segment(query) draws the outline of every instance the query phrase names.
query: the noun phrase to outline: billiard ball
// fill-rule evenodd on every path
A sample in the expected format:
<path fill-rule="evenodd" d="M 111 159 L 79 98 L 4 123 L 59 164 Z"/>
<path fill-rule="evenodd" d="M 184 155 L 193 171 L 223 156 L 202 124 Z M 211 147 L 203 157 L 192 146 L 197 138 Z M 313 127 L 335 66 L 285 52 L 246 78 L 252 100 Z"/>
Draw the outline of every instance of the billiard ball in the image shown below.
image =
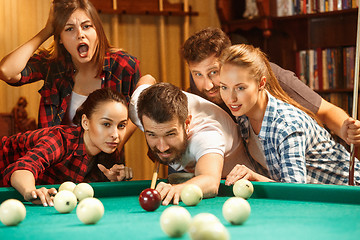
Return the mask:
<path fill-rule="evenodd" d="M 192 227 L 196 228 L 202 225 L 203 224 L 207 224 L 211 222 L 217 222 L 221 221 L 213 214 L 204 212 L 196 215 L 192 218 L 190 230 Z"/>
<path fill-rule="evenodd" d="M 140 193 L 139 197 L 139 201 L 140 205 L 144 210 L 149 211 L 155 211 L 160 206 L 161 202 L 161 197 L 160 193 L 156 190 L 155 189 L 147 188 Z"/>
<path fill-rule="evenodd" d="M 188 184 L 184 186 L 181 192 L 181 200 L 188 206 L 194 206 L 198 204 L 202 199 L 203 198 L 203 194 L 201 188 L 198 186 L 194 184 Z"/>
<path fill-rule="evenodd" d="M 94 191 L 91 185 L 87 183 L 79 183 L 74 189 L 73 191 L 79 202 L 80 201 L 84 199 L 89 197 L 93 197 L 94 195 Z"/>
<path fill-rule="evenodd" d="M 17 225 L 25 219 L 26 213 L 26 209 L 24 205 L 21 201 L 14 199 L 8 199 L 3 202 L 0 206 L 0 220 L 4 225 L 9 226 L 15 226 Z"/>
<path fill-rule="evenodd" d="M 79 203 L 76 210 L 77 218 L 78 216 L 79 220 L 85 224 L 94 224 L 96 223 L 103 217 L 104 213 L 104 207 L 102 203 L 99 199 L 91 197 L 81 200 Z"/>
<path fill-rule="evenodd" d="M 197 231 L 189 231 L 190 238 L 193 240 L 204 240 L 202 239 L 211 240 L 229 240 L 230 238 L 229 234 L 227 230 L 223 224 L 219 221 L 213 221 L 206 224 L 203 224 L 199 226 L 196 230 Z"/>
<path fill-rule="evenodd" d="M 239 225 L 244 223 L 248 218 L 250 214 L 251 210 L 250 203 L 249 205 L 248 201 L 243 198 L 239 197 L 231 197 L 223 204 L 222 211 L 224 218 L 230 223 L 234 225 Z"/>
<path fill-rule="evenodd" d="M 190 226 L 191 220 L 191 216 L 189 212 L 183 207 L 179 206 L 171 206 L 167 208 L 166 208 L 161 215 L 160 220 L 160 224 L 162 231 L 170 237 L 180 237 L 185 233 L 187 232 Z"/>
<path fill-rule="evenodd" d="M 236 197 L 241 197 L 245 199 L 246 199 L 250 198 L 254 191 L 253 185 L 249 180 L 243 179 L 239 179 L 241 180 L 236 181 L 234 185 L 233 186 L 233 192 Z"/>
<path fill-rule="evenodd" d="M 72 192 L 73 192 L 73 191 L 76 186 L 76 184 L 70 181 L 65 181 L 67 182 L 63 182 L 59 187 L 58 192 L 62 191 L 63 190 L 68 190 Z"/>
<path fill-rule="evenodd" d="M 62 213 L 69 213 L 74 210 L 77 204 L 77 199 L 75 195 L 72 191 L 66 190 L 61 190 L 63 191 L 59 191 L 55 196 L 53 200 L 55 209 L 59 212 Z"/>
<path fill-rule="evenodd" d="M 194 237 L 198 236 L 199 229 L 203 226 L 201 225 L 207 225 L 213 222 L 220 222 L 220 221 L 214 214 L 208 213 L 200 213 L 196 215 L 195 215 L 192 219 L 189 230 L 189 234 Z"/>

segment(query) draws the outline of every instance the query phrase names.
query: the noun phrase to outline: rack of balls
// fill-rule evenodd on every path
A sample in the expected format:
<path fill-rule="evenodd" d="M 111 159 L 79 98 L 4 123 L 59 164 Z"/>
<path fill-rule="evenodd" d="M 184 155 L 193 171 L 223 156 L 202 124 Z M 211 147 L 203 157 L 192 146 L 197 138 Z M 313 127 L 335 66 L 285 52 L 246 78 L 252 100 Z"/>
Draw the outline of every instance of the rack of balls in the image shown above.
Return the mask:
<path fill-rule="evenodd" d="M 98 222 L 102 218 L 104 214 L 104 207 L 102 203 L 98 198 L 94 198 L 94 190 L 90 184 L 86 183 L 82 183 L 76 184 L 68 181 L 61 184 L 59 188 L 59 192 L 55 195 L 54 200 L 54 206 L 57 211 L 61 213 L 69 213 L 74 210 L 77 205 L 76 214 L 79 220 L 85 224 L 94 224 Z"/>

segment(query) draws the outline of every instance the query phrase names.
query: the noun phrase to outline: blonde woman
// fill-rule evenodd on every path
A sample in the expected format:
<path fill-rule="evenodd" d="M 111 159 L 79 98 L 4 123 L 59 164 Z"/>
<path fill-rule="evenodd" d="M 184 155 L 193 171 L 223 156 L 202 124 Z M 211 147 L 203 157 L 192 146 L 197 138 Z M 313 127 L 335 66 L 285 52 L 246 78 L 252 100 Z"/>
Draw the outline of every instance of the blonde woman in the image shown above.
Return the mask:
<path fill-rule="evenodd" d="M 250 134 L 254 134 L 259 140 L 266 162 L 269 178 L 260 175 L 241 165 L 235 166 L 226 179 L 226 184 L 232 184 L 241 177 L 256 181 L 272 181 L 302 183 L 347 184 L 349 168 L 349 152 L 341 145 L 333 141 L 330 134 L 314 120 L 314 114 L 302 107 L 289 97 L 280 87 L 269 65 L 269 61 L 259 49 L 249 45 L 242 44 L 232 46 L 225 51 L 220 58 L 221 67 L 220 76 L 220 94 L 227 107 L 236 118 L 240 128 L 242 137 L 247 141 Z M 356 185 L 360 185 L 359 163 L 356 159 L 356 166 L 355 181 Z"/>

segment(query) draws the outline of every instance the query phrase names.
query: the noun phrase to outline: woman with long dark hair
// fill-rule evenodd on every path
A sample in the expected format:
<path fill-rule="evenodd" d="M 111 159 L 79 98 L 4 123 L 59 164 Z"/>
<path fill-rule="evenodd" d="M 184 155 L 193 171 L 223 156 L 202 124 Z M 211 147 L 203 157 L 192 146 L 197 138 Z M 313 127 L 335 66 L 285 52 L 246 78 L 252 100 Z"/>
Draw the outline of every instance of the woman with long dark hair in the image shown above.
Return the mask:
<path fill-rule="evenodd" d="M 67 180 L 77 183 L 102 181 L 106 179 L 110 181 L 119 181 L 133 178 L 131 169 L 116 164 L 108 170 L 104 165 L 103 158 L 98 157 L 103 154 L 108 159 L 112 159 L 112 155 L 124 139 L 128 118 L 127 102 L 122 94 L 107 88 L 95 90 L 78 109 L 74 118 L 74 122 L 77 126 L 60 125 L 17 134 L 9 137 L 3 137 L 0 147 L 0 174 L 1 178 L 0 187 L 12 186 L 23 195 L 25 200 L 46 206 L 53 204 L 50 196 L 57 192 L 54 188 L 50 189 L 42 188 L 36 189 L 36 185 L 60 184 Z"/>

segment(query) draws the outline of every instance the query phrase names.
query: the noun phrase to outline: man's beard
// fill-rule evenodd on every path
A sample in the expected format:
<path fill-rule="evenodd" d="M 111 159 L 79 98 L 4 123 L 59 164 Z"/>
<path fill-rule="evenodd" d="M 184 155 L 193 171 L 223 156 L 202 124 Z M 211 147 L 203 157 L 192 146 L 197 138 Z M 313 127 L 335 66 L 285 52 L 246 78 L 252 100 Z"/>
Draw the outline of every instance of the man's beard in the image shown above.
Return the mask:
<path fill-rule="evenodd" d="M 156 158 L 161 164 L 168 165 L 179 163 L 180 163 L 181 159 L 183 155 L 186 151 L 188 144 L 187 136 L 185 130 L 184 131 L 184 136 L 183 143 L 180 149 L 170 148 L 167 151 L 163 152 L 164 153 L 171 153 L 176 152 L 175 156 L 171 159 L 167 158 L 166 159 L 162 159 L 158 156 L 158 152 L 159 153 L 163 153 L 157 149 L 156 147 L 153 149 L 152 150 L 148 144 L 148 150 L 150 153 L 149 155 L 152 157 Z"/>

